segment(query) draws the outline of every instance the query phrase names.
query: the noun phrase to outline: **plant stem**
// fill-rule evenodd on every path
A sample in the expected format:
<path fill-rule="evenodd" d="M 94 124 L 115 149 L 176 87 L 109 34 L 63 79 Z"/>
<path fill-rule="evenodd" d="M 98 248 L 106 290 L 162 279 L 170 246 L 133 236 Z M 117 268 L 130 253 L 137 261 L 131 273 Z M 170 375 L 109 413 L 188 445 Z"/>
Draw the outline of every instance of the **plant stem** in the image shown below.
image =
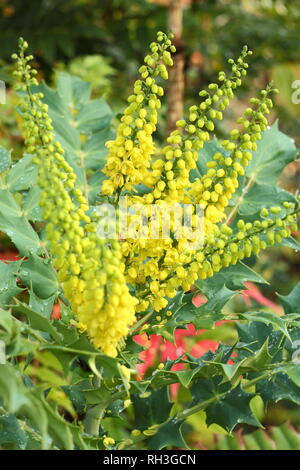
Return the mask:
<path fill-rule="evenodd" d="M 102 403 L 97 405 L 94 405 L 88 408 L 85 419 L 84 424 L 84 428 L 86 433 L 94 436 L 99 436 L 99 430 L 100 424 L 105 412 L 105 408 Z M 95 376 L 93 379 L 93 383 L 94 389 L 99 388 L 101 383 L 101 379 Z"/>
<path fill-rule="evenodd" d="M 98 436 L 99 434 L 99 430 L 100 424 L 105 412 L 105 410 L 102 405 L 97 405 L 90 407 L 87 411 L 84 423 L 84 428 L 86 433 L 91 435 Z"/>
<path fill-rule="evenodd" d="M 139 328 L 153 315 L 154 311 L 153 308 L 151 311 L 135 323 L 130 329 L 128 334 L 130 335 L 132 334 Z"/>
<path fill-rule="evenodd" d="M 236 203 L 232 210 L 229 214 L 227 218 L 226 223 L 229 223 L 231 219 L 235 216 L 238 209 L 240 205 L 243 201 L 245 195 L 248 191 L 252 185 L 254 181 L 256 175 L 254 174 L 252 174 L 252 175 L 249 179 L 245 187 L 243 188 L 241 196 L 238 198 Z"/>

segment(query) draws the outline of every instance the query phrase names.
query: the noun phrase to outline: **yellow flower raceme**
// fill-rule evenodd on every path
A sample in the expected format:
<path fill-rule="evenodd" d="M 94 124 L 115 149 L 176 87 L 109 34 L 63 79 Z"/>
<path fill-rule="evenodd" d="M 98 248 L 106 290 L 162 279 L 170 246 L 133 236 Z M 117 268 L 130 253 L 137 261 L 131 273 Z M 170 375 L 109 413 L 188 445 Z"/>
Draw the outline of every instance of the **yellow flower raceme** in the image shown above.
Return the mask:
<path fill-rule="evenodd" d="M 177 122 L 178 129 L 172 132 L 167 139 L 168 145 L 163 148 L 163 158 L 153 162 L 151 175 L 146 182 L 150 181 L 154 189 L 151 193 L 147 194 L 146 199 L 148 203 L 161 199 L 170 201 L 185 202 L 187 190 L 191 185 L 190 178 L 190 171 L 196 168 L 196 164 L 198 159 L 198 151 L 202 149 L 205 143 L 210 137 L 209 132 L 213 131 L 215 127 L 214 120 L 222 120 L 223 116 L 223 112 L 229 104 L 230 100 L 234 97 L 234 90 L 243 84 L 241 78 L 247 74 L 247 69 L 248 65 L 245 61 L 246 57 L 253 52 L 244 47 L 240 56 L 236 62 L 232 59 L 228 60 L 231 65 L 231 75 L 228 77 L 224 72 L 220 72 L 218 77 L 220 84 L 212 83 L 208 86 L 208 91 L 204 90 L 200 91 L 199 96 L 203 99 L 198 106 L 194 105 L 189 108 L 189 116 L 187 120 L 182 119 Z"/>
<path fill-rule="evenodd" d="M 228 205 L 229 201 L 238 187 L 238 178 L 246 173 L 243 167 L 247 166 L 252 157 L 251 150 L 257 150 L 256 141 L 261 138 L 261 132 L 265 130 L 267 125 L 267 120 L 265 116 L 269 111 L 272 106 L 272 101 L 269 97 L 270 93 L 275 91 L 270 84 L 266 89 L 261 91 L 261 99 L 252 98 L 251 102 L 255 105 L 255 109 L 251 108 L 247 108 L 245 112 L 245 117 L 238 119 L 238 122 L 243 124 L 244 132 L 234 129 L 230 132 L 231 140 L 224 140 L 221 144 L 225 153 L 218 152 L 214 155 L 212 160 L 207 163 L 208 170 L 206 174 L 195 180 L 190 189 L 189 194 L 192 201 L 202 205 L 205 209 L 205 218 L 208 224 L 211 222 L 210 228 L 214 224 L 222 220 L 225 216 L 224 210 Z M 208 226 L 206 232 L 209 233 Z"/>
<path fill-rule="evenodd" d="M 52 122 L 48 115 L 48 106 L 42 103 L 42 93 L 32 93 L 30 86 L 37 84 L 28 63 L 31 58 L 24 55 L 27 44 L 20 40 L 20 54 L 17 58 L 17 75 L 21 81 L 20 89 L 26 92 L 20 103 L 24 121 L 24 133 L 26 149 L 33 156 L 31 161 L 38 166 L 38 183 L 41 190 L 40 204 L 43 209 L 43 217 L 47 222 L 46 229 L 49 246 L 54 258 L 54 265 L 58 270 L 58 276 L 63 285 L 66 297 L 69 301 L 82 329 L 86 330 L 96 347 L 101 349 L 106 355 L 117 356 L 117 344 L 128 332 L 129 327 L 134 323 L 136 299 L 130 295 L 122 270 L 121 250 L 117 240 L 108 241 L 99 238 L 96 233 L 96 225 L 86 213 L 89 208 L 88 201 L 80 189 L 76 189 L 76 175 L 64 158 L 64 153 L 60 144 L 54 140 Z"/>
<path fill-rule="evenodd" d="M 203 99 L 199 106 L 192 106 L 189 110 L 189 121 L 181 120 L 177 123 L 178 129 L 170 134 L 167 140 L 168 145 L 163 148 L 163 157 L 153 161 L 150 173 L 145 178 L 143 182 L 153 190 L 142 196 L 129 196 L 129 205 L 139 204 L 150 209 L 154 206 L 161 210 L 160 219 L 167 218 L 168 205 L 193 202 L 187 190 L 191 187 L 190 176 L 190 170 L 195 169 L 198 158 L 198 151 L 202 148 L 205 141 L 209 140 L 209 132 L 214 129 L 214 120 L 223 118 L 222 112 L 228 105 L 230 100 L 233 96 L 233 90 L 241 85 L 241 77 L 246 75 L 247 66 L 245 59 L 251 52 L 244 48 L 237 62 L 231 61 L 231 74 L 228 78 L 222 71 L 219 75 L 220 85 L 214 84 L 208 85 L 209 92 L 203 91 L 199 93 Z M 143 296 L 143 286 L 148 278 L 150 294 L 139 303 L 137 310 L 143 310 L 150 302 L 157 311 L 166 306 L 166 296 L 174 297 L 179 286 L 188 289 L 195 279 L 195 273 L 187 273 L 181 267 L 183 263 L 190 263 L 195 255 L 196 251 L 192 250 L 187 251 L 188 243 L 192 242 L 193 236 L 192 232 L 183 234 L 180 240 L 173 238 L 175 230 L 172 224 L 170 237 L 157 237 L 149 236 L 150 225 L 144 229 L 146 234 L 142 237 L 136 238 L 134 233 L 127 235 L 126 240 L 122 245 L 122 251 L 127 260 L 127 278 L 130 283 L 141 287 L 141 295 Z M 216 222 L 220 221 L 220 212 L 213 204 L 206 209 L 204 230 L 209 233 Z M 192 217 L 193 227 L 196 227 L 202 217 L 196 214 L 194 209 Z M 165 282 L 171 275 L 172 281 Z M 153 216 L 151 224 L 153 227 Z"/>
<path fill-rule="evenodd" d="M 145 63 L 139 70 L 142 79 L 136 81 L 134 87 L 134 93 L 128 98 L 129 106 L 126 108 L 117 131 L 117 136 L 115 140 L 107 142 L 107 147 L 109 151 L 106 164 L 103 171 L 108 177 L 101 186 L 103 194 L 109 195 L 122 190 L 131 191 L 134 187 L 147 179 L 151 158 L 154 153 L 154 145 L 152 135 L 156 129 L 157 119 L 157 111 L 161 105 L 160 98 L 164 93 L 163 88 L 157 84 L 157 76 L 167 80 L 168 73 L 165 65 L 172 65 L 171 55 L 169 51 L 174 52 L 175 48 L 171 43 L 170 36 L 158 33 L 158 42 L 150 45 L 151 53 L 145 57 Z"/>
<path fill-rule="evenodd" d="M 35 82 L 21 55 L 18 72 L 25 83 L 23 87 L 27 93 L 21 105 L 26 123 L 24 132 L 28 152 L 34 154 L 33 161 L 39 166 L 39 185 L 42 189 L 41 202 L 47 223 L 47 235 L 61 282 L 78 320 L 78 328 L 87 332 L 97 346 L 109 355 L 116 355 L 118 342 L 126 335 L 135 318 L 134 312 L 144 312 L 151 307 L 158 312 L 165 308 L 179 290 L 188 291 L 198 278 L 206 279 L 221 269 L 232 264 L 289 235 L 294 226 L 299 209 L 298 204 L 287 202 L 280 207 L 262 211 L 262 219 L 251 223 L 239 220 L 235 231 L 225 224 L 220 225 L 229 201 L 238 186 L 238 178 L 242 175 L 259 138 L 267 123 L 265 116 L 272 105 L 269 95 L 271 87 L 263 91 L 261 99 L 251 99 L 255 109 L 248 108 L 240 121 L 245 131 L 233 130 L 229 139 L 222 142 L 224 151 L 217 153 L 207 164 L 207 173 L 192 182 L 190 172 L 195 169 L 198 154 L 214 129 L 214 119 L 222 119 L 222 111 L 227 107 L 235 89 L 239 86 L 248 66 L 244 59 L 250 52 L 245 48 L 236 63 L 231 59 L 232 73 L 229 78 L 221 71 L 219 75 L 220 85 L 212 84 L 199 94 L 203 99 L 199 106 L 189 108 L 189 118 L 178 122 L 178 129 L 169 136 L 160 156 L 153 158 L 157 153 L 152 138 L 157 122 L 157 111 L 163 91 L 155 81 L 155 77 L 167 78 L 166 65 L 172 65 L 170 54 L 174 49 L 169 38 L 159 32 L 158 42 L 151 45 L 151 52 L 140 69 L 141 79 L 135 83 L 134 94 L 130 97 L 115 140 L 108 143 L 109 153 L 104 171 L 107 177 L 102 187 L 102 193 L 113 197 L 115 204 L 126 194 L 129 211 L 126 216 L 127 232 L 119 240 L 100 240 L 96 233 L 96 225 L 87 214 L 89 207 L 83 192 L 75 188 L 76 176 L 64 158 L 62 148 L 53 138 L 51 121 L 39 94 L 32 95 L 28 86 Z M 136 186 L 142 182 L 148 187 L 148 192 L 139 195 Z M 157 328 L 162 328 L 165 321 L 163 313 L 156 317 L 158 323 Z M 133 287 L 138 301 L 131 296 L 126 283 Z M 121 372 L 124 379 L 128 380 L 130 371 L 125 368 Z M 188 216 L 190 227 L 183 226 L 183 214 Z M 142 218 L 135 210 L 137 204 L 143 210 Z M 199 236 L 203 236 L 202 245 L 197 244 Z M 197 211 L 200 205 L 205 213 Z"/>

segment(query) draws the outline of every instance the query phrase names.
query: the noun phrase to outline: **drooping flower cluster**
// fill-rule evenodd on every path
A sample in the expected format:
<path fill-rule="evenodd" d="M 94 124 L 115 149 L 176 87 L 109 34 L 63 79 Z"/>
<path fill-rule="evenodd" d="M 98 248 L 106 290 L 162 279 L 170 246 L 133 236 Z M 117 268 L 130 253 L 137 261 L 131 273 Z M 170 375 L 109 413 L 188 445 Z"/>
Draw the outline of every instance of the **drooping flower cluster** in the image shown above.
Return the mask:
<path fill-rule="evenodd" d="M 48 106 L 42 102 L 43 94 L 32 92 L 32 87 L 37 85 L 34 71 L 28 63 L 33 57 L 24 55 L 28 44 L 21 39 L 19 57 L 15 53 L 13 57 L 18 62 L 15 74 L 20 80 L 19 90 L 23 91 L 20 106 L 24 122 L 23 126 L 26 150 L 32 157 L 32 162 L 38 166 L 38 184 L 41 189 L 40 204 L 43 209 L 43 218 L 47 221 L 46 230 L 50 249 L 54 259 L 54 265 L 58 270 L 58 276 L 63 285 L 66 297 L 69 301 L 82 329 L 86 330 L 96 346 L 106 354 L 113 356 L 117 355 L 117 346 L 122 337 L 127 335 L 129 326 L 133 324 L 135 319 L 134 308 L 136 301 L 129 293 L 122 270 L 120 246 L 116 240 L 107 241 L 99 238 L 96 233 L 96 225 L 87 214 L 89 207 L 88 201 L 82 191 L 76 188 L 76 176 L 71 166 L 65 161 L 63 148 L 54 139 L 52 122 L 48 114 Z"/>

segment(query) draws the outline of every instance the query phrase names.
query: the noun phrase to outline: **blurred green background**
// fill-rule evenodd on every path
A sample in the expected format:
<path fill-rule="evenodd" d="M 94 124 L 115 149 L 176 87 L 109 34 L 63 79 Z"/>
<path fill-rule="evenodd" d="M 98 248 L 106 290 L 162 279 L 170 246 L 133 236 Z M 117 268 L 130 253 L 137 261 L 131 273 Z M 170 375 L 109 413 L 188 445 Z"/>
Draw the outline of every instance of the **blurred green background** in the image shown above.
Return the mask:
<path fill-rule="evenodd" d="M 55 85 L 55 73 L 62 69 L 91 82 L 94 97 L 104 96 L 117 116 L 122 110 L 148 46 L 155 39 L 157 30 L 167 30 L 170 19 L 172 0 L 29 0 L 0 0 L 0 78 L 8 84 L 7 105 L 0 107 L 0 133 L 1 145 L 14 149 L 17 156 L 22 144 L 13 109 L 15 101 L 14 92 L 10 87 L 12 67 L 10 57 L 17 47 L 18 37 L 22 36 L 29 42 L 39 73 L 39 78 L 46 80 L 49 85 Z M 223 136 L 234 124 L 235 118 L 240 115 L 247 104 L 247 100 L 270 80 L 274 80 L 276 86 L 279 90 L 271 120 L 278 118 L 280 129 L 294 139 L 300 148 L 300 104 L 292 104 L 293 82 L 300 79 L 300 0 L 182 0 L 182 34 L 177 40 L 184 62 L 184 73 L 185 107 L 198 102 L 198 91 L 215 80 L 218 71 L 226 68 L 228 58 L 238 56 L 243 45 L 247 44 L 254 52 L 245 84 L 239 91 L 221 126 L 216 129 L 217 138 Z M 300 254 L 286 248 L 264 251 L 254 266 L 272 285 L 261 292 L 270 300 L 276 301 L 275 291 L 286 295 L 300 279 Z M 299 191 L 300 168 L 299 161 L 289 165 L 281 177 L 281 186 L 293 192 Z M 272 424 L 277 424 L 292 416 L 297 425 L 300 421 L 299 409 L 295 412 L 280 406 L 265 419 Z M 157 136 L 158 142 L 163 140 L 169 108 L 166 102 L 161 111 L 161 126 Z M 0 251 L 6 250 L 8 241 L 2 237 L 0 241 Z M 237 298 L 232 308 L 242 309 Z M 195 426 L 195 432 L 205 432 Z M 209 436 L 207 446 L 212 445 Z"/>

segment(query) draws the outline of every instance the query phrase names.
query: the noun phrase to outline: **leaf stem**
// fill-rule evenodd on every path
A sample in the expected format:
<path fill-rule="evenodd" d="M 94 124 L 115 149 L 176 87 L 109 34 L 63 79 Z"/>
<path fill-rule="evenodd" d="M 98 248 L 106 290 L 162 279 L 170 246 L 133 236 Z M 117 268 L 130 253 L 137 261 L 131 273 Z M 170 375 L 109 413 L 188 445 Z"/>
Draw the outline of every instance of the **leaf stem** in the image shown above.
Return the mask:
<path fill-rule="evenodd" d="M 226 223 L 227 225 L 236 214 L 240 205 L 243 201 L 245 195 L 248 191 L 252 185 L 254 181 L 256 175 L 254 174 L 252 174 L 247 183 L 245 187 L 243 188 L 242 193 L 238 198 L 235 205 L 229 214 L 226 220 Z"/>

